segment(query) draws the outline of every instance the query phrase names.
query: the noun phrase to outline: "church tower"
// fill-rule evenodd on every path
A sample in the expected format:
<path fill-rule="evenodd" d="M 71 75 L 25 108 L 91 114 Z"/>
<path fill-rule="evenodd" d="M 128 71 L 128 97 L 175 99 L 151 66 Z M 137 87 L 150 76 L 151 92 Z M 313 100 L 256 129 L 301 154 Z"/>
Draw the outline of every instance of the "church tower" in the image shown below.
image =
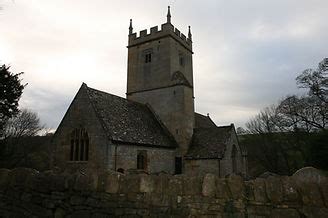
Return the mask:
<path fill-rule="evenodd" d="M 192 137 L 194 125 L 194 100 L 193 85 L 192 46 L 192 37 L 189 26 L 188 37 L 187 37 L 171 24 L 171 20 L 170 7 L 168 7 L 167 19 L 166 23 L 162 24 L 160 31 L 157 26 L 151 28 L 149 33 L 145 30 L 140 31 L 140 34 L 137 38 L 137 34 L 133 32 L 132 20 L 130 20 L 128 48 L 127 90 L 127 99 L 146 104 L 148 104 L 174 137 L 179 145 L 178 156 L 182 156 L 186 154 Z"/>

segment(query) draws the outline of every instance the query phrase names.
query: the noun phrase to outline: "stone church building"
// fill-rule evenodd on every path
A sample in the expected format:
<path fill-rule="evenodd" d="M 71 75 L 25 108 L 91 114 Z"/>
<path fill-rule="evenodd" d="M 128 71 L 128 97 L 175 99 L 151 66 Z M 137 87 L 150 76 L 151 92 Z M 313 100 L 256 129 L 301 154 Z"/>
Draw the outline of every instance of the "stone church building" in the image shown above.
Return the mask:
<path fill-rule="evenodd" d="M 156 26 L 151 28 L 149 33 L 145 30 L 141 31 L 138 37 L 133 31 L 132 20 L 130 21 L 128 44 L 127 90 L 125 99 L 90 87 L 83 83 L 73 100 L 55 133 L 53 143 L 55 148 L 54 157 L 54 165 L 64 169 L 70 168 L 75 169 L 83 168 L 100 169 L 108 169 L 123 172 L 138 170 L 150 173 L 166 172 L 172 174 L 184 173 L 193 175 L 208 173 L 213 173 L 222 177 L 232 173 L 246 175 L 247 171 L 247 152 L 239 145 L 234 125 L 224 126 L 218 126 L 208 117 L 195 112 L 194 107 L 194 100 L 192 51 L 192 36 L 190 28 L 187 37 L 171 24 L 170 8 L 168 8 L 167 21 L 161 25 L 161 30 Z"/>

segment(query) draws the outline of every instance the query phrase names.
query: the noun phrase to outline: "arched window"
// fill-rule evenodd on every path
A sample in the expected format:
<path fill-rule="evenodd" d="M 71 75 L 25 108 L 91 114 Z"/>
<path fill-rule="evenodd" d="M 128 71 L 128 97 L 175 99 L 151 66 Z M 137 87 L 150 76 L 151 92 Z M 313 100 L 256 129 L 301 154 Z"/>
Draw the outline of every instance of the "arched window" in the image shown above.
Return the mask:
<path fill-rule="evenodd" d="M 88 161 L 89 151 L 89 139 L 86 130 L 82 129 L 76 129 L 72 131 L 70 138 L 70 161 Z"/>
<path fill-rule="evenodd" d="M 237 153 L 237 150 L 235 145 L 233 145 L 231 156 L 232 162 L 232 169 L 233 173 L 237 173 L 237 161 L 236 157 Z"/>
<path fill-rule="evenodd" d="M 137 169 L 139 169 L 146 170 L 147 168 L 147 152 L 145 151 L 138 151 L 137 158 Z"/>

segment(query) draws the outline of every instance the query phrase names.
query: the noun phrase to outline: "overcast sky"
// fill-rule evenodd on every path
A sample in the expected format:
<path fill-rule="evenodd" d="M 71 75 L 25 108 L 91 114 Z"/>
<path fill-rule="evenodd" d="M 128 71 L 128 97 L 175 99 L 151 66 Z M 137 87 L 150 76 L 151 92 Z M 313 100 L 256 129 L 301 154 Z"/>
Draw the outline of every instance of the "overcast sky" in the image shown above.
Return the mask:
<path fill-rule="evenodd" d="M 59 123 L 82 82 L 94 88 L 125 97 L 127 68 L 127 41 L 129 18 L 133 19 L 134 32 L 162 24 L 166 21 L 167 6 L 171 4 L 172 24 L 186 35 L 188 24 L 192 27 L 194 56 L 193 54 L 196 111 L 209 114 L 218 125 L 233 123 L 237 126 L 241 126 L 264 107 L 274 103 L 286 95 L 298 92 L 294 79 L 303 69 L 316 67 L 319 61 L 328 56 L 328 0 L 322 0 L 188 0 L 155 0 L 117 0 L 0 0 L 0 60 L 2 64 L 10 64 L 13 72 L 25 72 L 22 81 L 28 83 L 20 103 L 20 108 L 28 108 L 38 113 L 44 123 L 50 128 L 56 129 Z"/>

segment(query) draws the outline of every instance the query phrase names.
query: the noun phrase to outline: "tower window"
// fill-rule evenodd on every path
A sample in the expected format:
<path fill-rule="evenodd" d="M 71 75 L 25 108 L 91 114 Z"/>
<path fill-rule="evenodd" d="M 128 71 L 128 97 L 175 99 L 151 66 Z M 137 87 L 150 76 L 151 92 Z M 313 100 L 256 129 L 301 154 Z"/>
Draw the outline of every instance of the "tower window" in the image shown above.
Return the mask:
<path fill-rule="evenodd" d="M 151 53 L 149 53 L 145 55 L 145 63 L 150 63 L 151 61 Z"/>
<path fill-rule="evenodd" d="M 185 59 L 183 54 L 181 52 L 179 55 L 179 62 L 180 66 L 184 66 L 185 64 Z"/>
<path fill-rule="evenodd" d="M 76 129 L 71 133 L 70 146 L 70 161 L 88 161 L 89 144 L 89 140 L 87 132 L 83 129 Z"/>
<path fill-rule="evenodd" d="M 147 168 L 147 151 L 138 151 L 137 158 L 137 169 L 139 169 L 146 170 Z"/>

